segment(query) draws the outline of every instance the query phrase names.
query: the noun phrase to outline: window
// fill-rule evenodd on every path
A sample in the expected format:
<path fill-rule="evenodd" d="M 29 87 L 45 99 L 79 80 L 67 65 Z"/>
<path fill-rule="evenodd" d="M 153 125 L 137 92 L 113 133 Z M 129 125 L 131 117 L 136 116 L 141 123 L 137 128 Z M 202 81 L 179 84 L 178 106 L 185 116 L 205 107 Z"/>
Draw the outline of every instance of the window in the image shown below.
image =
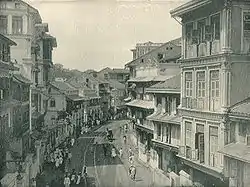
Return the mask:
<path fill-rule="evenodd" d="M 219 74 L 219 70 L 214 70 L 210 72 L 211 88 L 211 96 L 212 98 L 216 98 L 220 97 L 220 89 Z"/>
<path fill-rule="evenodd" d="M 185 73 L 185 89 L 186 97 L 192 97 L 192 72 L 189 72 Z"/>
<path fill-rule="evenodd" d="M 5 34 L 7 34 L 8 23 L 7 16 L 5 16 L 1 15 L 0 18 L 0 33 Z"/>
<path fill-rule="evenodd" d="M 55 107 L 56 105 L 55 99 L 51 99 L 50 102 L 50 107 Z"/>
<path fill-rule="evenodd" d="M 20 7 L 20 3 L 15 3 L 15 8 L 19 9 Z"/>
<path fill-rule="evenodd" d="M 244 14 L 244 19 L 243 17 L 244 22 L 243 26 L 244 30 L 244 36 L 246 32 L 247 35 L 250 31 L 250 13 L 244 13 L 243 16 Z"/>
<path fill-rule="evenodd" d="M 197 72 L 197 97 L 204 98 L 205 96 L 205 71 L 201 71 L 203 72 Z"/>
<path fill-rule="evenodd" d="M 190 122 L 185 122 L 185 142 L 186 146 L 192 147 L 191 146 L 192 142 L 191 136 L 192 138 L 192 123 Z"/>
<path fill-rule="evenodd" d="M 210 140 L 210 165 L 212 166 L 216 166 L 219 159 L 218 157 L 217 159 L 217 155 L 216 153 L 218 149 L 218 128 L 216 127 L 211 127 L 209 128 Z"/>
<path fill-rule="evenodd" d="M 215 40 L 220 40 L 220 14 L 216 14 L 216 15 L 211 16 L 211 23 L 212 35 L 212 39 Z"/>
<path fill-rule="evenodd" d="M 199 21 L 198 22 L 198 43 L 202 43 L 205 42 L 205 24 L 206 20 L 204 19 Z"/>
<path fill-rule="evenodd" d="M 161 124 L 157 124 L 157 139 L 160 140 L 161 140 L 162 129 Z"/>
<path fill-rule="evenodd" d="M 22 34 L 23 28 L 23 20 L 21 16 L 13 16 L 12 19 L 12 30 L 13 34 Z"/>
<path fill-rule="evenodd" d="M 108 74 L 105 73 L 104 76 L 105 79 L 108 79 Z"/>
<path fill-rule="evenodd" d="M 186 25 L 186 37 L 187 45 L 191 45 L 193 43 L 192 39 L 193 33 L 193 23 L 189 23 L 187 24 Z"/>

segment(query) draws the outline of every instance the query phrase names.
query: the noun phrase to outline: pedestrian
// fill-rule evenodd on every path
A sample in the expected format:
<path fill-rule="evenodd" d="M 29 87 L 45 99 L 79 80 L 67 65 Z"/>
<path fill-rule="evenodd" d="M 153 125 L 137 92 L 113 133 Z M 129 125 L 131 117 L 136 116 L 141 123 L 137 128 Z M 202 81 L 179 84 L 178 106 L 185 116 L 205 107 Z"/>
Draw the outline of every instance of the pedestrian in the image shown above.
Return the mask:
<path fill-rule="evenodd" d="M 36 187 L 36 182 L 35 178 L 32 178 L 32 182 L 31 187 Z"/>
<path fill-rule="evenodd" d="M 47 182 L 45 187 L 49 187 L 49 182 L 48 184 Z M 69 187 L 68 185 L 67 187 Z M 66 186 L 65 185 L 65 187 L 66 187 Z"/>
<path fill-rule="evenodd" d="M 72 170 L 71 179 L 71 184 L 75 184 L 76 182 L 76 173 L 75 169 Z"/>
<path fill-rule="evenodd" d="M 122 148 L 120 148 L 119 153 L 120 158 L 122 158 L 123 152 Z"/>
<path fill-rule="evenodd" d="M 70 187 L 71 182 L 69 177 L 69 173 L 68 175 L 67 173 L 64 179 L 64 186 L 66 187 Z"/>
<path fill-rule="evenodd" d="M 111 155 L 113 159 L 116 157 L 116 151 L 114 147 L 113 147 L 111 151 Z"/>
<path fill-rule="evenodd" d="M 126 144 L 126 141 L 127 139 L 125 135 L 123 136 L 124 144 Z"/>
<path fill-rule="evenodd" d="M 69 151 L 68 156 L 69 161 L 71 161 L 72 155 L 71 151 L 70 153 Z"/>
<path fill-rule="evenodd" d="M 84 165 L 83 164 L 82 173 L 81 171 L 82 177 L 86 177 L 87 175 L 87 167 Z"/>
<path fill-rule="evenodd" d="M 134 157 L 135 156 L 131 155 L 130 154 L 129 159 L 130 164 L 133 164 L 134 158 Z"/>
<path fill-rule="evenodd" d="M 76 184 L 80 184 L 81 180 L 81 173 L 80 171 L 77 175 L 76 180 Z"/>
<path fill-rule="evenodd" d="M 60 164 L 60 162 L 59 158 L 56 158 L 56 161 L 55 164 L 57 170 Z"/>
<path fill-rule="evenodd" d="M 73 137 L 71 140 L 71 145 L 73 148 L 75 141 L 75 139 Z"/>
<path fill-rule="evenodd" d="M 130 157 L 133 153 L 131 147 L 130 147 L 128 152 L 129 154 Z"/>
<path fill-rule="evenodd" d="M 132 180 L 135 180 L 136 174 L 136 170 L 135 166 L 132 166 L 131 170 L 131 174 Z"/>

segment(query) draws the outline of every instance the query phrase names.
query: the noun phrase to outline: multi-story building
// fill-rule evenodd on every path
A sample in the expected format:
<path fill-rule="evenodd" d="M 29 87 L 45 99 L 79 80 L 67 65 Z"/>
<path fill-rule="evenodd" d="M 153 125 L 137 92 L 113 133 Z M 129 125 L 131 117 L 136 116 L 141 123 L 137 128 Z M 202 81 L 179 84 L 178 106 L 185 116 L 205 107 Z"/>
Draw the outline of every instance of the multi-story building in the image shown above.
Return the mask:
<path fill-rule="evenodd" d="M 145 92 L 146 88 L 158 83 L 163 82 L 168 79 L 174 76 L 180 72 L 179 65 L 175 61 L 180 57 L 181 51 L 181 47 L 176 44 L 176 40 L 172 41 L 168 42 L 157 48 L 153 49 L 153 50 L 126 64 L 126 67 L 130 69 L 130 78 L 128 82 L 129 97 L 125 99 L 129 111 L 129 115 L 135 122 L 135 126 L 134 141 L 139 148 L 139 157 L 141 160 L 150 164 L 150 159 L 153 157 L 152 146 L 153 133 L 154 129 L 153 124 L 145 118 L 150 115 L 154 112 L 154 108 L 153 95 Z M 161 56 L 159 59 L 157 54 L 163 54 Z M 180 40 L 179 38 L 177 43 L 179 44 Z"/>
<path fill-rule="evenodd" d="M 159 169 L 165 173 L 167 173 L 168 177 L 174 174 L 174 179 L 178 178 L 179 168 L 179 158 L 176 156 L 179 150 L 181 129 L 180 127 L 181 121 L 181 117 L 177 114 L 177 109 L 180 103 L 181 76 L 179 74 L 175 76 L 168 79 L 164 82 L 156 84 L 146 89 L 146 93 L 154 94 L 154 113 L 146 118 L 153 124 L 154 130 L 154 135 L 152 140 L 153 146 L 152 153 L 151 166 Z"/>
<path fill-rule="evenodd" d="M 11 48 L 12 54 L 12 61 L 16 61 L 15 65 L 20 69 L 17 71 L 32 82 L 31 91 L 31 98 L 32 103 L 30 107 L 30 111 L 32 114 L 32 119 L 30 119 L 30 127 L 41 126 L 43 119 L 40 119 L 41 116 L 43 118 L 46 109 L 47 103 L 47 91 L 46 86 L 50 80 L 50 76 L 49 71 L 53 64 L 52 61 L 52 53 L 53 47 L 56 47 L 56 39 L 48 34 L 48 24 L 43 23 L 38 10 L 23 1 L 19 0 L 9 1 L 5 0 L 0 2 L 0 22 L 1 26 L 0 33 L 4 34 L 14 41 L 15 41 L 17 45 Z"/>
<path fill-rule="evenodd" d="M 51 149 L 55 148 L 59 145 L 68 137 L 72 135 L 76 135 L 76 130 L 80 129 L 82 123 L 84 118 L 83 113 L 84 115 L 84 109 L 86 109 L 86 99 L 79 96 L 79 91 L 68 83 L 60 81 L 54 81 L 50 83 L 49 92 L 50 96 L 47 113 L 45 117 L 45 123 L 49 126 L 45 129 L 49 129 L 49 133 L 47 147 L 47 152 L 49 153 Z"/>
<path fill-rule="evenodd" d="M 229 107 L 249 96 L 249 87 L 247 86 L 249 81 L 249 70 L 250 66 L 249 61 L 249 14 L 250 10 L 248 2 L 244 1 L 223 1 L 207 0 L 195 1 L 193 0 L 171 11 L 172 17 L 181 18 L 182 22 L 182 58 L 180 61 L 182 71 L 181 94 L 181 103 L 180 112 L 182 116 L 181 133 L 181 143 L 179 156 L 182 160 L 183 164 L 183 171 L 181 172 L 185 178 L 190 177 L 191 180 L 186 182 L 194 182 L 202 184 L 205 186 L 228 186 L 227 180 L 223 178 L 224 156 L 218 151 L 224 148 L 225 144 L 225 132 L 226 122 L 225 117 Z"/>
<path fill-rule="evenodd" d="M 250 120 L 250 112 L 249 108 L 250 104 L 250 99 L 248 98 L 230 107 L 228 115 L 225 136 L 225 144 L 224 148 L 220 151 L 224 156 L 224 169 L 223 171 L 224 177 L 229 179 L 229 187 L 248 187 L 250 184 L 249 174 L 250 172 L 250 161 L 249 157 L 250 149 L 249 144 L 250 146 L 250 128 L 249 124 Z"/>
<path fill-rule="evenodd" d="M 6 172 L 11 173 L 15 173 L 17 166 L 25 164 L 26 157 L 29 153 L 36 154 L 36 150 L 32 149 L 33 146 L 31 145 L 29 137 L 30 123 L 29 124 L 30 114 L 30 107 L 29 103 L 30 93 L 30 86 L 31 82 L 20 74 L 13 74 L 18 69 L 14 65 L 10 60 L 10 45 L 16 45 L 16 43 L 2 35 L 0 35 L 0 50 L 1 54 L 0 65 L 1 69 L 0 88 L 0 115 L 1 137 L 1 178 L 5 176 Z M 26 175 L 34 176 L 36 172 L 36 168 L 33 168 L 34 165 L 32 165 L 30 170 Z M 29 185 L 29 181 L 24 181 L 23 185 Z M 37 163 L 37 160 L 35 159 L 34 163 Z"/>
<path fill-rule="evenodd" d="M 125 84 L 123 84 L 119 82 L 116 80 L 109 80 L 110 89 L 111 93 L 111 108 L 113 113 L 113 117 L 118 118 L 122 118 L 126 116 L 126 108 L 124 100 L 126 97 L 126 90 Z"/>
<path fill-rule="evenodd" d="M 88 87 L 84 84 L 80 82 L 74 81 L 76 82 L 71 81 L 70 84 L 77 89 L 78 89 L 79 92 L 79 96 L 85 98 L 86 102 L 84 110 L 83 119 L 84 126 L 89 126 L 89 127 L 99 122 L 96 121 L 99 120 L 100 120 L 100 116 L 102 112 L 101 109 L 100 97 L 96 92 L 96 91 Z"/>
<path fill-rule="evenodd" d="M 71 79 L 67 80 L 67 82 L 73 85 L 76 84 L 81 84 L 95 91 L 100 98 L 100 103 L 102 112 L 101 112 L 99 117 L 101 121 L 102 122 L 106 121 L 110 117 L 109 113 L 110 109 L 110 99 L 111 101 L 110 94 L 110 89 L 108 81 L 104 80 L 101 79 L 97 77 L 94 77 L 90 74 L 84 73 L 79 76 L 73 77 Z"/>
<path fill-rule="evenodd" d="M 163 44 L 164 43 L 156 43 L 149 41 L 150 42 L 142 43 L 137 43 L 135 48 L 133 49 L 131 49 L 131 51 L 133 54 L 133 59 L 136 59 L 145 54 L 151 51 L 156 48 L 157 48 Z"/>
<path fill-rule="evenodd" d="M 108 67 L 106 68 L 105 68 L 98 72 L 97 76 L 101 78 L 101 79 L 110 80 L 115 80 L 119 82 L 124 84 L 127 81 L 129 77 L 129 70 L 125 69 L 121 69 L 115 68 L 112 69 Z"/>

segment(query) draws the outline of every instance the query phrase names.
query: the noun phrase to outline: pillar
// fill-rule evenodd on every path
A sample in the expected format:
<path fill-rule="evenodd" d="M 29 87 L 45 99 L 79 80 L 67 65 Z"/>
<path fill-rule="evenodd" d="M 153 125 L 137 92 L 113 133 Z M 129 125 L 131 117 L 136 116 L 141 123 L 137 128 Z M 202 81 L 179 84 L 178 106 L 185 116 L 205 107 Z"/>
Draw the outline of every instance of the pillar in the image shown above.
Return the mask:
<path fill-rule="evenodd" d="M 23 21 L 23 34 L 27 34 L 28 26 L 28 20 L 27 15 L 23 15 L 22 17 Z"/>
<path fill-rule="evenodd" d="M 162 113 L 164 114 L 166 111 L 166 97 L 162 97 Z"/>
<path fill-rule="evenodd" d="M 157 100 L 155 95 L 153 95 L 153 99 L 154 107 L 154 111 L 158 110 L 157 109 Z"/>
<path fill-rule="evenodd" d="M 209 165 L 210 161 L 210 157 L 209 144 L 210 144 L 209 139 L 210 139 L 209 136 L 210 135 L 209 130 L 209 124 L 207 124 L 207 121 L 204 125 L 204 135 L 205 147 L 204 145 L 205 154 L 204 152 L 205 156 L 204 161 L 206 165 Z"/>
<path fill-rule="evenodd" d="M 182 70 L 181 75 L 181 87 L 180 100 L 180 104 L 181 108 L 183 104 L 182 103 L 182 99 L 184 96 L 184 90 L 185 92 L 184 85 L 185 85 L 184 82 L 184 73 L 182 69 L 181 72 Z"/>
<path fill-rule="evenodd" d="M 11 34 L 12 34 L 12 16 L 10 13 L 8 16 L 8 32 L 6 33 Z"/>
<path fill-rule="evenodd" d="M 223 149 L 225 144 L 225 129 L 226 131 L 225 125 L 226 121 L 222 121 L 224 122 L 221 122 L 219 130 L 219 150 Z M 223 168 L 224 164 L 224 157 L 222 153 L 219 153 L 219 167 Z"/>

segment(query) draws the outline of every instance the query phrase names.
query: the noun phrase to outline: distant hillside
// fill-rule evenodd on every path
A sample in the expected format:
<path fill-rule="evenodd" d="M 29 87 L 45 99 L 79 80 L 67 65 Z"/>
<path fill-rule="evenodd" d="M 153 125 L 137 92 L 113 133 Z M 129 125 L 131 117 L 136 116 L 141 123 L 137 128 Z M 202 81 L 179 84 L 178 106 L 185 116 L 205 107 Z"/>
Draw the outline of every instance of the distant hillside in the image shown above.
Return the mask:
<path fill-rule="evenodd" d="M 68 79 L 75 76 L 84 73 L 76 69 L 72 69 L 72 70 L 64 68 L 62 64 L 54 64 L 52 71 L 52 76 L 54 81 L 55 78 L 61 77 L 59 78 L 64 78 Z"/>

